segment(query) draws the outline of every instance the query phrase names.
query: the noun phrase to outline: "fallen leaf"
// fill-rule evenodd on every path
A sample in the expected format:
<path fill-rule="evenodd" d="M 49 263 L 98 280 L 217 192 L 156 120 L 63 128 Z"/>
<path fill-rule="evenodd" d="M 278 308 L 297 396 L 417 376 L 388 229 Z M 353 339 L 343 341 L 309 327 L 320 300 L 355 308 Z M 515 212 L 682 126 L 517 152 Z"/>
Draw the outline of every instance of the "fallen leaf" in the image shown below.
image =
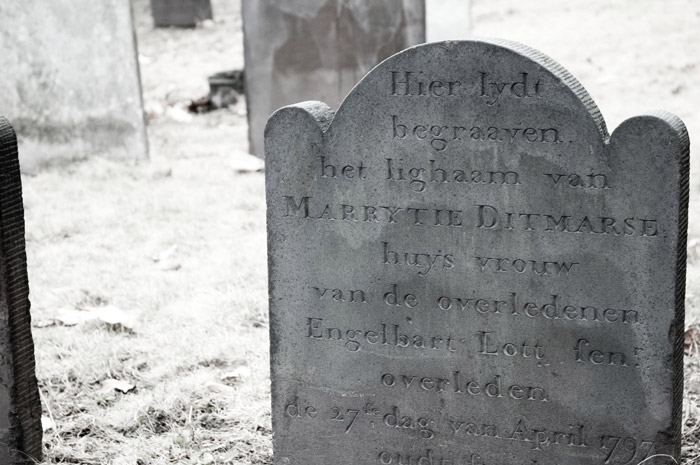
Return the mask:
<path fill-rule="evenodd" d="M 684 337 L 684 343 L 685 355 L 691 356 L 692 355 L 698 355 L 700 352 L 700 330 L 696 327 L 691 327 L 686 330 Z"/>
<path fill-rule="evenodd" d="M 78 310 L 71 308 L 59 308 L 56 312 L 55 320 L 60 324 L 64 326 L 75 326 L 81 323 L 94 319 L 95 317 L 92 313 L 88 311 Z"/>
<path fill-rule="evenodd" d="M 206 386 L 209 391 L 216 393 L 230 393 L 235 391 L 235 389 L 229 386 L 219 383 L 208 382 Z"/>
<path fill-rule="evenodd" d="M 230 383 L 238 381 L 240 378 L 249 377 L 251 373 L 250 367 L 244 365 L 238 367 L 231 371 L 223 374 L 219 380 Z"/>
<path fill-rule="evenodd" d="M 136 386 L 132 384 L 125 381 L 114 379 L 107 379 L 102 382 L 102 386 L 98 392 L 103 395 L 107 395 L 115 391 L 122 392 L 120 393 L 126 394 L 134 390 Z"/>
<path fill-rule="evenodd" d="M 55 429 L 55 423 L 50 417 L 46 416 L 42 416 L 41 418 L 42 430 L 45 432 L 50 430 Z"/>
<path fill-rule="evenodd" d="M 211 454 L 212 453 L 206 452 L 199 457 L 199 464 L 202 465 L 208 465 L 214 463 L 215 459 L 215 457 Z"/>
<path fill-rule="evenodd" d="M 220 456 L 220 461 L 224 463 L 229 463 L 234 461 L 239 455 L 239 451 L 235 449 L 232 449 L 227 452 L 224 455 Z"/>
<path fill-rule="evenodd" d="M 37 328 L 43 328 L 60 325 L 59 321 L 53 318 L 48 319 L 38 320 L 32 322 L 32 327 Z"/>
<path fill-rule="evenodd" d="M 241 173 L 260 172 L 264 171 L 264 161 L 261 159 L 250 154 L 240 151 L 235 151 L 230 161 L 230 165 L 236 173 Z"/>
<path fill-rule="evenodd" d="M 168 271 L 175 271 L 180 269 L 181 268 L 181 264 L 177 261 L 168 259 L 169 260 L 164 260 L 160 262 L 159 263 L 159 267 L 161 270 Z"/>
<path fill-rule="evenodd" d="M 133 313 L 125 311 L 117 307 L 110 305 L 100 307 L 93 309 L 96 319 L 113 326 L 119 326 L 132 331 L 136 326 L 136 317 Z"/>
<path fill-rule="evenodd" d="M 154 262 L 158 262 L 166 260 L 172 257 L 174 254 L 178 249 L 178 245 L 174 244 L 164 251 L 158 255 L 151 258 Z"/>

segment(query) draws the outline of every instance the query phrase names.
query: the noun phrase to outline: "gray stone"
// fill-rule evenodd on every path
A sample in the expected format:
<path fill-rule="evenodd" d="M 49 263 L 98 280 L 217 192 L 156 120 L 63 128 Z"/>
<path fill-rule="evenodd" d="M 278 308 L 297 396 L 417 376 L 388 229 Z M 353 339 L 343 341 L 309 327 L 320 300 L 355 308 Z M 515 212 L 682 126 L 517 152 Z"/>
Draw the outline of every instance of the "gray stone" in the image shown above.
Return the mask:
<path fill-rule="evenodd" d="M 195 27 L 198 22 L 213 18 L 212 8 L 210 0 L 151 0 L 151 6 L 155 27 L 168 27 L 172 26 L 179 27 Z"/>
<path fill-rule="evenodd" d="M 433 42 L 445 40 L 456 40 L 469 38 L 471 27 L 471 0 L 425 0 L 426 6 L 426 41 Z"/>
<path fill-rule="evenodd" d="M 680 119 L 663 112 L 629 118 L 609 135 L 598 108 L 580 84 L 556 62 L 526 46 L 500 41 L 439 42 L 413 47 L 382 62 L 353 89 L 335 114 L 322 102 L 307 102 L 278 110 L 266 126 L 266 150 L 273 441 L 276 464 L 545 465 L 613 465 L 644 463 L 668 465 L 679 459 L 680 444 L 689 139 Z"/>
<path fill-rule="evenodd" d="M 0 117 L 0 316 L 0 396 L 0 463 L 9 465 L 32 464 L 42 459 L 41 406 L 35 373 L 35 362 L 30 320 L 30 308 L 24 233 L 24 217 L 21 184 L 16 138 L 13 129 L 4 117 Z"/>
<path fill-rule="evenodd" d="M 129 0 L 54 0 L 50 1 L 28 0 L 20 2 L 0 2 L 0 16 L 5 27 L 0 27 L 0 67 L 3 71 L 3 78 L 0 82 L 0 110 L 11 120 L 18 134 L 23 171 L 35 171 L 42 166 L 100 155 L 115 159 L 143 159 L 148 154 L 134 34 Z"/>
<path fill-rule="evenodd" d="M 378 2 L 359 0 L 243 0 L 242 5 L 244 33 L 246 95 L 248 112 L 250 153 L 263 156 L 263 133 L 266 122 L 271 113 L 282 106 L 308 99 L 319 99 L 336 107 L 354 85 L 373 67 L 389 56 L 408 47 L 425 41 L 424 0 L 385 0 Z"/>

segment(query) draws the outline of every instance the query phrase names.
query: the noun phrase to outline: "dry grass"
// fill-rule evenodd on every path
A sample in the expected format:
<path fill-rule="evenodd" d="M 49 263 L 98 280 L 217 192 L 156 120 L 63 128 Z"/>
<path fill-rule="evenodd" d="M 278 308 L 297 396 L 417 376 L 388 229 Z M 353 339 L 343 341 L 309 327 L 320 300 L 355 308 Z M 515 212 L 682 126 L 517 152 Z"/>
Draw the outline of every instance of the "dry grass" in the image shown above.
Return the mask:
<path fill-rule="evenodd" d="M 148 19 L 148 0 L 135 0 L 145 99 L 150 115 L 151 161 L 133 167 L 98 159 L 24 178 L 30 282 L 35 328 L 38 373 L 45 414 L 55 425 L 45 433 L 46 463 L 117 465 L 204 464 L 271 464 L 263 175 L 235 173 L 229 165 L 237 150 L 246 150 L 244 105 L 178 122 L 177 110 L 206 93 L 206 75 L 242 66 L 240 18 L 236 14 L 238 2 L 213 1 L 218 23 L 213 28 L 190 31 L 152 31 Z M 689 464 L 700 461 L 700 357 L 687 358 L 683 461 Z M 90 321 L 73 326 L 43 325 L 62 319 L 63 310 L 96 308 L 120 308 L 136 320 L 126 326 Z M 700 322 L 699 267 L 692 255 L 689 267 L 688 323 Z M 129 393 L 102 390 L 104 380 L 120 379 L 136 386 Z M 494 35 L 488 23 L 511 18 L 518 11 L 499 16 L 479 16 L 483 35 Z M 476 14 L 483 15 L 487 2 L 478 2 Z M 693 202 L 697 201 L 697 186 L 693 187 Z M 222 380 L 224 373 L 237 373 Z"/>
<path fill-rule="evenodd" d="M 224 463 L 221 458 L 256 463 L 269 461 L 269 421 L 263 180 L 260 174 L 234 175 L 223 157 L 211 157 L 172 163 L 172 174 L 155 173 L 147 167 L 124 167 L 97 159 L 68 170 L 47 173 L 25 180 L 27 239 L 35 324 L 62 319 L 60 310 L 112 305 L 137 318 L 128 328 L 93 321 L 73 326 L 35 328 L 38 373 L 45 409 L 56 425 L 46 436 L 48 463 L 130 463 Z M 107 379 L 121 379 L 137 386 L 133 393 L 101 393 L 101 383 Z M 237 379 L 221 382 L 222 375 L 239 367 L 247 367 Z M 164 262 L 152 259 L 175 245 L 177 249 Z"/>

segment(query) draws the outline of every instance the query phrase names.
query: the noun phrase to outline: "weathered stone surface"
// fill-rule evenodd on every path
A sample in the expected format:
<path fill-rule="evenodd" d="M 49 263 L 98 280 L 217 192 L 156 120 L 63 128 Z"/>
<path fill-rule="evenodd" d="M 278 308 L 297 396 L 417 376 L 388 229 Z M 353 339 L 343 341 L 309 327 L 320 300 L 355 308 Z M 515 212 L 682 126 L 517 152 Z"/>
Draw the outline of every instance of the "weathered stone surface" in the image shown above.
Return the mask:
<path fill-rule="evenodd" d="M 32 459 L 41 460 L 42 452 L 41 405 L 35 375 L 34 349 L 31 333 L 29 292 L 27 276 L 24 231 L 24 215 L 16 138 L 13 129 L 4 117 L 0 117 L 0 378 L 0 463 L 10 465 L 35 463 Z"/>
<path fill-rule="evenodd" d="M 275 459 L 276 464 L 545 465 L 634 465 L 657 453 L 647 464 L 666 465 L 679 458 L 680 442 L 689 141 L 683 122 L 666 112 L 640 116 L 625 121 L 610 136 L 594 102 L 575 79 L 551 59 L 523 45 L 496 41 L 427 43 L 386 59 L 356 86 L 335 114 L 319 101 L 282 108 L 267 122 L 266 137 L 272 398 Z"/>
<path fill-rule="evenodd" d="M 471 26 L 471 0 L 425 0 L 426 4 L 426 41 L 433 42 L 445 40 L 456 40 L 469 38 Z"/>
<path fill-rule="evenodd" d="M 129 0 L 54 0 L 50 1 L 28 0 L 20 2 L 0 2 L 0 16 L 5 27 L 0 28 L 0 67 L 3 71 L 3 78 L 0 82 L 0 109 L 11 120 L 18 134 L 23 171 L 35 171 L 44 165 L 91 157 L 95 155 L 123 159 L 140 159 L 148 156 L 135 42 Z"/>
<path fill-rule="evenodd" d="M 211 0 L 151 0 L 151 6 L 155 27 L 168 27 L 172 26 L 179 27 L 195 27 L 197 23 L 208 19 L 212 19 L 213 16 L 211 4 Z"/>
<path fill-rule="evenodd" d="M 319 99 L 336 107 L 354 85 L 374 66 L 387 57 L 407 47 L 423 42 L 425 38 L 424 0 L 385 0 L 378 2 L 357 0 L 243 0 L 242 5 L 244 33 L 246 95 L 248 112 L 250 153 L 263 156 L 263 133 L 266 122 L 271 113 L 282 106 L 308 99 Z"/>

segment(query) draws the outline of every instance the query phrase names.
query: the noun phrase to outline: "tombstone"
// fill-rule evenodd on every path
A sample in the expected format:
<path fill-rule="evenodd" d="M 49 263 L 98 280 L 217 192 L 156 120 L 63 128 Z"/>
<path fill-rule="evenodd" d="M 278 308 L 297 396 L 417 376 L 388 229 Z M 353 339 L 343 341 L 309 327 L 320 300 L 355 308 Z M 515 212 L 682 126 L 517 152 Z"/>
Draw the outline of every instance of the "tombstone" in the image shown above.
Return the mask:
<path fill-rule="evenodd" d="M 135 41 L 129 0 L 54 0 L 50 1 L 28 0 L 20 2 L 0 2 L 0 17 L 8 27 L 0 28 L 0 67 L 3 71 L 3 78 L 0 82 L 0 109 L 12 121 L 18 135 L 23 171 L 34 172 L 44 166 L 85 159 L 97 155 L 113 159 L 136 160 L 147 157 L 147 144 Z"/>
<path fill-rule="evenodd" d="M 197 23 L 213 18 L 211 0 L 151 0 L 151 7 L 154 20 L 155 27 L 195 27 Z"/>
<path fill-rule="evenodd" d="M 430 43 L 397 53 L 374 69 L 353 89 L 336 112 L 318 101 L 284 107 L 272 115 L 265 130 L 269 271 L 273 442 L 276 464 L 477 465 L 634 464 L 669 465 L 680 456 L 689 139 L 682 121 L 663 111 L 630 118 L 609 135 L 599 109 L 578 81 L 550 58 L 523 45 L 495 40 Z"/>
<path fill-rule="evenodd" d="M 245 64 L 245 82 L 249 129 L 249 152 L 263 157 L 263 133 L 266 122 L 271 113 L 282 106 L 309 99 L 320 99 L 336 107 L 354 85 L 373 67 L 389 56 L 405 48 L 425 41 L 424 0 L 385 0 L 377 3 L 363 0 L 244 0 L 242 4 Z"/>
<path fill-rule="evenodd" d="M 0 456 L 2 464 L 15 465 L 36 463 L 31 459 L 42 460 L 42 449 L 41 406 L 35 373 L 34 353 L 30 321 L 30 308 L 24 233 L 24 216 L 19 165 L 16 138 L 13 129 L 4 117 L 0 117 L 0 228 L 2 232 L 0 242 L 0 322 L 0 380 Z"/>
<path fill-rule="evenodd" d="M 426 41 L 433 42 L 445 40 L 455 40 L 468 38 L 471 30 L 471 0 L 425 0 L 426 6 Z"/>

